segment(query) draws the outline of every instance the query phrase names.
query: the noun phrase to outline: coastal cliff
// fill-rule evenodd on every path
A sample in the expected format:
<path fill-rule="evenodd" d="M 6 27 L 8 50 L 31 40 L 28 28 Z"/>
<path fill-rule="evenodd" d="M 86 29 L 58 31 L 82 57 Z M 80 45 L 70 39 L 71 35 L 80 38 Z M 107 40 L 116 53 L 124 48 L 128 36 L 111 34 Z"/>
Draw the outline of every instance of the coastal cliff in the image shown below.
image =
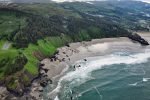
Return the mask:
<path fill-rule="evenodd" d="M 3 86 L 1 90 L 5 90 L 0 93 L 0 98 L 6 99 L 13 98 L 21 100 L 20 98 L 26 98 L 26 94 L 30 94 L 28 98 L 41 97 L 41 93 L 43 93 L 43 87 L 45 87 L 49 84 L 55 83 L 51 77 L 61 73 L 65 66 L 61 69 L 56 66 L 56 64 L 61 63 L 61 67 L 62 66 L 66 65 L 66 61 L 72 64 L 71 59 L 69 56 L 78 53 L 79 51 L 74 48 L 71 50 L 65 49 L 66 51 L 57 49 L 65 46 L 65 48 L 70 48 L 70 43 L 74 43 L 81 42 L 86 47 L 83 41 L 92 41 L 92 39 L 100 39 L 109 38 L 108 41 L 112 38 L 127 37 L 144 45 L 150 44 L 144 39 L 138 35 L 132 33 L 127 30 L 139 30 L 148 31 L 148 24 L 150 21 L 148 16 L 135 16 L 140 14 L 141 10 L 147 15 L 147 10 L 149 6 L 145 7 L 145 3 L 133 2 L 132 3 L 133 8 L 137 8 L 136 4 L 139 4 L 141 7 L 136 10 L 131 8 L 128 3 L 124 1 L 120 2 L 116 2 L 115 4 L 111 2 L 93 2 L 93 4 L 82 2 L 67 2 L 58 4 L 54 3 L 44 4 L 45 3 L 22 4 L 12 3 L 5 5 L 0 6 L 0 70 L 0 85 Z M 40 62 L 47 57 L 48 59 L 47 63 L 55 63 L 54 66 L 47 68 L 45 64 Z M 84 52 L 87 50 L 83 47 L 80 52 Z M 122 13 L 119 9 L 124 9 L 124 13 Z M 135 14 L 131 17 L 131 12 Z M 124 8 L 120 5 L 126 5 Z M 49 78 L 47 74 L 52 75 Z M 66 54 L 67 50 L 70 55 Z M 36 91 L 36 96 L 32 97 L 33 94 L 34 96 Z M 78 56 L 75 56 L 77 60 L 78 60 Z M 54 69 L 57 73 L 53 72 Z M 112 7 L 114 9 L 108 9 Z M 127 16 L 121 16 L 125 14 Z M 60 70 L 57 72 L 57 68 Z M 85 56 L 82 54 L 83 57 L 87 57 Z M 38 89 L 34 87 L 39 87 Z M 116 3 L 118 6 L 116 7 Z M 98 48 L 101 50 L 102 48 Z"/>

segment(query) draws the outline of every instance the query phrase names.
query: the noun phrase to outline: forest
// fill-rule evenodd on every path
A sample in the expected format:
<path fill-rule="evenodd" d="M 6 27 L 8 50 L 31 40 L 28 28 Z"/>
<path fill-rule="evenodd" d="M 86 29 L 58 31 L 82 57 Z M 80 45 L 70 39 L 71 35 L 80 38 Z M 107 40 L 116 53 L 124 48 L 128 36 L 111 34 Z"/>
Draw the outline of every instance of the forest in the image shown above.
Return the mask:
<path fill-rule="evenodd" d="M 120 37 L 125 37 L 132 33 L 130 31 L 137 31 L 137 29 L 147 31 L 149 30 L 147 26 L 150 22 L 150 20 L 145 16 L 138 17 L 132 16 L 133 17 L 125 16 L 130 18 L 118 17 L 123 14 L 117 9 L 116 4 L 110 4 L 106 3 L 106 4 L 102 6 L 94 5 L 87 4 L 87 3 L 74 2 L 72 3 L 66 3 L 58 4 L 54 3 L 46 4 L 17 4 L 13 3 L 8 5 L 4 5 L 0 7 L 0 84 L 6 86 L 9 91 L 12 91 L 20 95 L 22 95 L 26 88 L 26 87 L 30 86 L 32 81 L 39 75 L 39 62 L 46 57 L 50 57 L 56 52 L 58 47 L 64 46 L 69 43 L 74 42 L 85 41 L 89 41 L 93 39 L 101 38 Z M 133 9 L 129 9 L 129 10 L 122 13 L 126 13 L 124 14 L 131 12 L 135 14 L 139 14 L 137 10 L 135 13 Z M 148 20 L 143 24 L 139 23 L 138 24 L 139 20 Z M 138 10 L 144 9 L 145 13 L 149 12 L 146 7 Z M 113 11 L 110 9 L 106 9 L 107 8 L 114 7 Z M 136 2 L 132 4 L 136 4 Z M 142 6 L 145 4 L 141 4 Z M 120 7 L 123 9 L 121 5 Z"/>

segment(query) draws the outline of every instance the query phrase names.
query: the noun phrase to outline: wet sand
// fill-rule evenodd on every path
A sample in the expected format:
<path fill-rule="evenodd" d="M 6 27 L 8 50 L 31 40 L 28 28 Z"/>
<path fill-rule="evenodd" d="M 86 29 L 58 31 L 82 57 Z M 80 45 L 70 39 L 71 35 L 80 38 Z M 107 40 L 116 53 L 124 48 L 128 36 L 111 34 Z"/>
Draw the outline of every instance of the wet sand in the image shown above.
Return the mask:
<path fill-rule="evenodd" d="M 62 76 L 67 72 L 68 68 L 72 65 L 77 61 L 82 60 L 86 60 L 87 57 L 101 56 L 102 55 L 111 54 L 112 52 L 116 52 L 124 50 L 127 51 L 140 52 L 146 50 L 143 48 L 147 48 L 145 46 L 141 46 L 140 44 L 129 39 L 125 37 L 121 37 L 119 38 L 109 38 L 99 39 L 95 39 L 91 41 L 85 42 L 70 43 L 69 46 L 70 47 L 65 46 L 58 49 L 58 51 L 59 53 L 55 55 L 57 58 L 57 60 L 55 61 L 50 61 L 50 59 L 44 59 L 41 63 L 45 64 L 44 68 L 49 69 L 48 73 L 47 74 L 50 79 L 52 79 L 53 83 L 50 87 L 51 87 L 50 93 L 48 93 L 48 96 L 52 99 L 54 99 L 56 97 L 57 91 L 55 91 L 55 89 L 60 78 Z"/>
<path fill-rule="evenodd" d="M 48 70 L 47 72 L 41 70 L 40 73 L 45 73 L 43 74 L 47 76 L 45 77 L 52 80 L 52 84 L 49 84 L 48 86 L 49 92 L 48 94 L 44 94 L 43 90 L 44 90 L 48 87 L 43 88 L 40 84 L 39 80 L 35 80 L 30 88 L 31 90 L 31 91 L 20 98 L 12 98 L 15 100 L 25 100 L 26 97 L 29 97 L 30 100 L 42 100 L 43 96 L 43 94 L 53 100 L 56 96 L 57 95 L 57 91 L 55 91 L 55 87 L 56 88 L 61 77 L 65 75 L 70 67 L 72 67 L 76 61 L 83 60 L 87 61 L 86 60 L 86 58 L 91 57 L 99 56 L 114 53 L 112 52 L 127 51 L 140 52 L 145 50 L 145 48 L 150 48 L 150 46 L 140 46 L 142 45 L 125 37 L 122 37 L 118 38 L 109 38 L 99 39 L 95 39 L 91 41 L 86 41 L 74 43 L 70 43 L 69 46 L 70 47 L 66 46 L 59 48 L 58 49 L 58 53 L 54 57 L 58 59 L 53 59 L 47 58 L 41 61 L 42 62 L 40 63 L 45 65 L 41 67 Z M 144 38 L 150 43 L 150 32 L 148 33 L 142 32 L 137 33 L 139 34 Z M 5 95 L 9 94 L 7 90 L 4 88 L 1 89 L 4 90 L 0 92 L 0 94 L 4 94 L 4 92 L 6 92 Z M 0 98 L 5 96 L 0 95 Z M 6 98 L 2 99 L 3 100 Z"/>

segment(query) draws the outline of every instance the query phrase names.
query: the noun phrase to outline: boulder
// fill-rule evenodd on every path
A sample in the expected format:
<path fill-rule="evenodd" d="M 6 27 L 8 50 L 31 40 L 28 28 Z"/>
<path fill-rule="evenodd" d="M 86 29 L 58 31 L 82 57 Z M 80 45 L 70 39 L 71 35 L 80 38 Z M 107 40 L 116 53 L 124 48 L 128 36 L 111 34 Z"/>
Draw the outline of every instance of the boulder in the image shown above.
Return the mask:
<path fill-rule="evenodd" d="M 41 82 L 40 80 L 40 84 L 42 87 L 46 87 L 48 84 L 52 84 L 52 80 L 46 77 L 42 77 Z"/>
<path fill-rule="evenodd" d="M 87 61 L 87 59 L 84 59 L 84 61 Z"/>
<path fill-rule="evenodd" d="M 40 84 L 42 87 L 46 87 L 48 83 L 45 81 L 41 82 L 40 83 Z"/>
<path fill-rule="evenodd" d="M 41 64 L 38 66 L 42 67 L 46 64 L 39 63 Z"/>
<path fill-rule="evenodd" d="M 64 46 L 70 47 L 69 43 L 68 43 Z"/>

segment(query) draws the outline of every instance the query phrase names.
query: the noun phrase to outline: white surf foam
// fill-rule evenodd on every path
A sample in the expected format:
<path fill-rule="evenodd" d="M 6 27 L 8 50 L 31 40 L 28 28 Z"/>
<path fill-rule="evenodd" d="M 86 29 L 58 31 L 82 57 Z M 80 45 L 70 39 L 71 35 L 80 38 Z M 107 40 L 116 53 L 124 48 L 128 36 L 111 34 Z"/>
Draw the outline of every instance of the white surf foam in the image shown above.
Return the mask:
<path fill-rule="evenodd" d="M 132 84 L 128 84 L 131 86 L 136 86 L 143 81 L 139 81 Z"/>
<path fill-rule="evenodd" d="M 136 86 L 141 83 L 144 82 L 148 82 L 150 79 L 150 78 L 143 78 L 142 81 L 139 81 L 132 84 L 128 84 L 131 86 Z"/>
<path fill-rule="evenodd" d="M 141 53 L 137 54 L 131 55 L 133 57 L 128 56 L 112 55 L 114 54 L 105 56 L 101 57 L 103 56 L 99 57 L 97 57 L 91 58 L 94 60 L 87 62 L 86 67 L 83 66 L 76 70 L 77 71 L 72 71 L 68 73 L 60 79 L 57 86 L 52 92 L 48 93 L 49 96 L 55 93 L 55 94 L 59 93 L 59 92 L 61 88 L 61 82 L 64 81 L 76 81 L 78 83 L 83 83 L 87 81 L 85 80 L 89 80 L 91 77 L 91 72 L 95 70 L 100 69 L 104 66 L 106 65 L 119 64 L 136 64 L 146 62 L 150 57 L 150 53 Z M 132 85 L 137 85 L 137 83 L 136 83 Z"/>
<path fill-rule="evenodd" d="M 131 84 L 128 85 L 133 86 L 137 86 L 138 82 Z"/>
<path fill-rule="evenodd" d="M 146 81 L 150 80 L 150 78 L 143 78 L 143 82 L 148 82 Z"/>
<path fill-rule="evenodd" d="M 59 100 L 58 96 L 56 96 L 54 100 Z"/>

